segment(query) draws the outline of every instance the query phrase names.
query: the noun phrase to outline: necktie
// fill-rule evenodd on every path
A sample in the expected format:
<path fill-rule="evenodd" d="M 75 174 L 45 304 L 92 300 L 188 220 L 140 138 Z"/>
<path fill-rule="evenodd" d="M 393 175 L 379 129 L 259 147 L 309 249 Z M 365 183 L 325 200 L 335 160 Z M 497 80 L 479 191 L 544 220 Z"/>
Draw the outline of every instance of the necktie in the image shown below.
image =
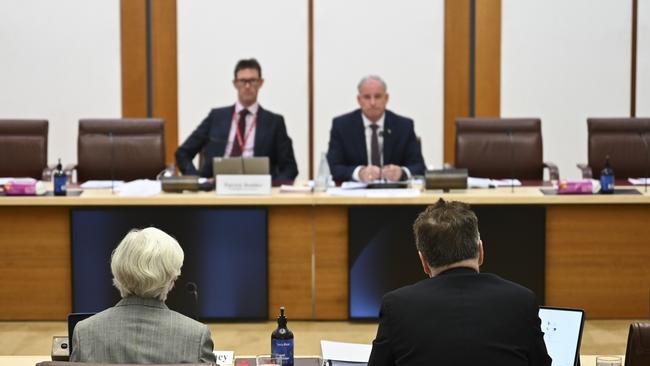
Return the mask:
<path fill-rule="evenodd" d="M 246 117 L 249 112 L 247 109 L 242 109 L 239 113 L 238 129 L 238 133 L 241 137 L 241 141 L 245 144 L 246 122 Z M 241 146 L 239 142 L 240 141 L 237 137 L 237 135 L 235 135 L 233 140 L 233 144 L 230 156 L 233 157 L 238 157 L 242 155 L 243 150 L 244 146 Z"/>
<path fill-rule="evenodd" d="M 381 166 L 380 152 L 379 147 L 379 142 L 377 130 L 379 126 L 373 123 L 369 125 L 372 130 L 371 143 L 371 164 L 375 166 Z"/>

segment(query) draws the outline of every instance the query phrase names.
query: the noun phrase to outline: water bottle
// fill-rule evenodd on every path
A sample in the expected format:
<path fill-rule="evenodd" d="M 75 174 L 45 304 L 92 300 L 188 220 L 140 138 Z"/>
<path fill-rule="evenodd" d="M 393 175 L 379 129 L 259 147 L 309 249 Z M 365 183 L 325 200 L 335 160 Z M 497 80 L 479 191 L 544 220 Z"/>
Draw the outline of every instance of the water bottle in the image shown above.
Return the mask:
<path fill-rule="evenodd" d="M 287 319 L 285 315 L 285 307 L 280 307 L 280 315 L 277 320 L 278 326 L 273 332 L 271 336 L 271 352 L 273 356 L 282 356 L 282 366 L 294 366 L 294 335 L 287 327 Z"/>
<path fill-rule="evenodd" d="M 601 172 L 600 177 L 600 182 L 601 188 L 600 193 L 607 194 L 611 194 L 614 192 L 615 180 L 614 172 L 610 165 L 610 160 L 609 156 L 606 156 L 605 165 Z"/>
<path fill-rule="evenodd" d="M 61 159 L 59 158 L 55 169 L 53 173 L 53 180 L 54 196 L 66 196 L 66 184 L 67 178 L 65 174 L 61 163 Z"/>
<path fill-rule="evenodd" d="M 331 179 L 330 171 L 326 153 L 322 151 L 314 187 L 314 191 L 319 192 L 323 192 L 327 190 L 329 186 Z"/>

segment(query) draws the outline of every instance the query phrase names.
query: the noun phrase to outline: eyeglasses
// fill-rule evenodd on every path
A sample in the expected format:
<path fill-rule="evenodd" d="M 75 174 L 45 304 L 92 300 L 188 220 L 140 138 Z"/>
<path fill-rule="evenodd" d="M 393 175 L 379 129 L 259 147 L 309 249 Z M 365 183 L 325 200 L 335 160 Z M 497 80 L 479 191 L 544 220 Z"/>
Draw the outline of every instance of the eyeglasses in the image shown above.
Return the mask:
<path fill-rule="evenodd" d="M 235 82 L 237 85 L 242 86 L 248 85 L 256 87 L 257 86 L 261 83 L 261 79 L 259 78 L 252 78 L 250 79 L 236 79 Z"/>

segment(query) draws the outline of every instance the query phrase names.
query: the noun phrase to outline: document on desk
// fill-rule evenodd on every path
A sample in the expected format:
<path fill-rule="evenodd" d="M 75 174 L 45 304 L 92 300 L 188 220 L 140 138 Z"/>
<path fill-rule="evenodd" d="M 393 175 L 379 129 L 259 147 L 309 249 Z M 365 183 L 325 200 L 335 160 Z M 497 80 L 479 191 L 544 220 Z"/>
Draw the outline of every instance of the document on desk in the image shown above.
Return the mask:
<path fill-rule="evenodd" d="M 367 364 L 373 346 L 366 344 L 349 343 L 321 340 L 321 349 L 322 355 L 325 365 L 334 366 L 340 366 L 353 365 L 358 366 Z"/>
<path fill-rule="evenodd" d="M 467 186 L 470 188 L 494 188 L 501 187 L 520 186 L 523 184 L 517 179 L 491 179 L 485 178 L 467 177 Z"/>
<path fill-rule="evenodd" d="M 117 180 L 113 181 L 109 180 L 88 180 L 79 186 L 83 189 L 101 189 L 116 188 L 125 183 L 123 182 L 125 181 Z"/>
<path fill-rule="evenodd" d="M 120 185 L 116 190 L 119 196 L 124 197 L 148 197 L 157 195 L 162 192 L 162 186 L 160 181 L 154 180 L 143 179 L 139 179 Z"/>
<path fill-rule="evenodd" d="M 383 197 L 389 198 L 391 197 L 400 198 L 417 197 L 421 194 L 420 190 L 408 188 L 409 189 L 353 189 L 333 188 L 329 188 L 326 193 L 332 196 L 355 197 L 384 198 Z"/>
<path fill-rule="evenodd" d="M 647 184 L 650 185 L 650 178 L 628 178 L 628 182 L 632 184 L 633 185 L 643 185 Z"/>

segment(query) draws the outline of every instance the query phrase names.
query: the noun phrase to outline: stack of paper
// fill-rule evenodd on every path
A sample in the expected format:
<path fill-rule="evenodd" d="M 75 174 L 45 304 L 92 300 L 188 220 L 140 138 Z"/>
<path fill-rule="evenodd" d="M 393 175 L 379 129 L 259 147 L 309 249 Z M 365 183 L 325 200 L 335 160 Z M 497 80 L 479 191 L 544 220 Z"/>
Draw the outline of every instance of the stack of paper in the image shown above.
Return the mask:
<path fill-rule="evenodd" d="M 522 186 L 521 182 L 517 179 L 491 179 L 485 178 L 467 177 L 467 184 L 469 188 L 495 188 L 499 187 Z"/>
<path fill-rule="evenodd" d="M 368 344 L 362 344 L 338 342 L 333 341 L 321 340 L 321 347 L 322 357 L 325 365 L 332 366 L 359 366 L 367 364 L 371 353 L 372 346 Z"/>
<path fill-rule="evenodd" d="M 628 182 L 629 182 L 633 185 L 643 185 L 647 184 L 650 185 L 650 178 L 628 178 Z"/>

